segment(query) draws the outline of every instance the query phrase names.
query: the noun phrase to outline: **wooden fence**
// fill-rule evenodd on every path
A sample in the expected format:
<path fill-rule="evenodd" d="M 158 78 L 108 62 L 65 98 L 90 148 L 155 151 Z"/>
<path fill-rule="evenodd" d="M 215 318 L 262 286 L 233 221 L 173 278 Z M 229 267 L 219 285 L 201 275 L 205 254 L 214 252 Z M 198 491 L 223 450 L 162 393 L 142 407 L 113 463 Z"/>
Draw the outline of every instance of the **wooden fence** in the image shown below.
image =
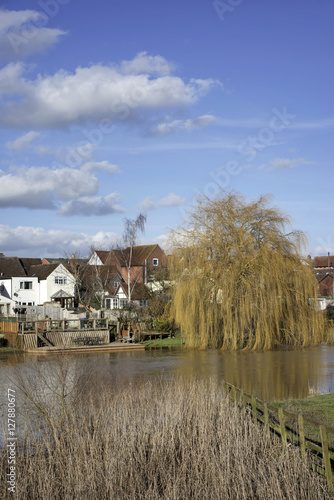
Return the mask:
<path fill-rule="evenodd" d="M 300 448 L 301 457 L 305 462 L 307 450 L 310 461 L 311 468 L 326 477 L 327 484 L 330 491 L 334 494 L 332 470 L 334 465 L 334 429 L 318 423 L 304 417 L 300 414 L 295 414 L 282 409 L 262 401 L 227 382 L 223 382 L 224 391 L 232 398 L 235 404 L 246 407 L 251 414 L 254 423 L 259 423 L 264 426 L 264 429 L 268 436 L 272 433 L 280 437 L 284 448 L 290 443 Z"/>
<path fill-rule="evenodd" d="M 18 323 L 16 322 L 14 322 L 0 321 L 0 333 L 17 333 L 18 331 Z"/>

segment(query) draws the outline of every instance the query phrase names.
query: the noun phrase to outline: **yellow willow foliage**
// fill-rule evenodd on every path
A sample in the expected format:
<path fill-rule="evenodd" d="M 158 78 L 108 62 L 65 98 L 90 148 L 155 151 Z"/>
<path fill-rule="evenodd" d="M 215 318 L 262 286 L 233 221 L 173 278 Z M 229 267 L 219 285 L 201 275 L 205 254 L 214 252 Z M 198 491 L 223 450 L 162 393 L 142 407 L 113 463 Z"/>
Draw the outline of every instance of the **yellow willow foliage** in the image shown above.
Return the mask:
<path fill-rule="evenodd" d="M 180 327 L 190 346 L 205 348 L 210 347 L 228 349 L 271 349 L 284 345 L 315 345 L 323 340 L 325 330 L 324 317 L 310 306 L 309 299 L 315 296 L 316 282 L 310 268 L 299 256 L 300 246 L 304 240 L 301 232 L 284 232 L 290 220 L 275 207 L 270 207 L 268 197 L 261 197 L 253 202 L 247 202 L 239 193 L 222 193 L 213 200 L 201 195 L 183 227 L 173 233 L 171 239 L 172 256 L 171 263 L 171 278 L 174 282 L 171 314 Z"/>

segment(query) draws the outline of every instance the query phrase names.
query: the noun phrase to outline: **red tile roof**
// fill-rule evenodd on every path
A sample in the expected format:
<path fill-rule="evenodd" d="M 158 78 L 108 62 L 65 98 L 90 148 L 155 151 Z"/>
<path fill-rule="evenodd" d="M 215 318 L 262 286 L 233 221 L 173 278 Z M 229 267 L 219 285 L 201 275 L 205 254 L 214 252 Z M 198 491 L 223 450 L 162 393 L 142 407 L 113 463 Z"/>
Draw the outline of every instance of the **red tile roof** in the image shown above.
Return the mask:
<path fill-rule="evenodd" d="M 312 262 L 312 266 L 315 268 L 323 268 L 334 267 L 334 256 L 330 256 L 326 255 L 328 256 L 315 256 Z"/>

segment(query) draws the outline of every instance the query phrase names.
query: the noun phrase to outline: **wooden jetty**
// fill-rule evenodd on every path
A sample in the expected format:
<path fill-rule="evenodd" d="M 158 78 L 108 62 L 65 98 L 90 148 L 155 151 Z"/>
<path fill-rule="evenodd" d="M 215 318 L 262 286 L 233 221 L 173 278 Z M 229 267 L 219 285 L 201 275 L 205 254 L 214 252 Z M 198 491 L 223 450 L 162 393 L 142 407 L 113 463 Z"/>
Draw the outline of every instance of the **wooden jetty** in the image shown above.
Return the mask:
<path fill-rule="evenodd" d="M 39 354 L 72 353 L 112 352 L 122 351 L 145 350 L 145 346 L 141 344 L 118 342 L 117 341 L 108 344 L 94 345 L 71 346 L 63 347 L 40 347 L 37 349 L 32 349 L 26 350 L 30 353 Z"/>
<path fill-rule="evenodd" d="M 117 334 L 117 323 L 109 321 L 108 319 L 85 319 L 57 320 L 43 319 L 45 320 L 27 321 L 17 321 L 13 322 L 5 321 L 0 321 L 0 330 L 10 346 L 17 347 L 27 352 L 42 353 L 73 352 L 91 352 L 140 349 L 144 349 L 144 345 L 128 343 L 114 342 Z"/>

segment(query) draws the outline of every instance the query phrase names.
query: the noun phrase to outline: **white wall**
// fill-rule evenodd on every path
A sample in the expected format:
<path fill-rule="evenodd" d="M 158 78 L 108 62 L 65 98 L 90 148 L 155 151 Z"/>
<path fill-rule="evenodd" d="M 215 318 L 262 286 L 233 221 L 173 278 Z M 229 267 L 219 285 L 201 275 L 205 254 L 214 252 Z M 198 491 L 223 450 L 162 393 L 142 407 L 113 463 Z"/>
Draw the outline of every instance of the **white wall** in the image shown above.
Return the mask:
<path fill-rule="evenodd" d="M 62 264 L 58 264 L 60 265 L 50 274 L 46 280 L 47 284 L 46 289 L 47 299 L 43 301 L 51 301 L 51 297 L 57 292 L 61 290 L 65 291 L 65 292 L 74 297 L 75 293 L 75 279 L 71 272 L 66 269 Z M 67 281 L 66 284 L 55 284 L 55 277 L 66 277 Z"/>
<path fill-rule="evenodd" d="M 88 265 L 96 265 L 100 266 L 104 264 L 103 263 L 96 253 L 95 251 L 92 256 L 90 258 L 88 262 Z"/>
<path fill-rule="evenodd" d="M 1 314 L 6 317 L 15 315 L 14 311 L 15 305 L 15 301 L 12 300 L 2 296 L 1 294 L 0 297 L 0 314 Z"/>
<path fill-rule="evenodd" d="M 43 305 L 44 303 L 50 301 L 48 300 L 47 291 L 47 280 L 41 280 L 39 285 L 40 291 L 40 298 L 39 305 Z"/>
<path fill-rule="evenodd" d="M 22 305 L 35 305 L 39 304 L 39 285 L 37 277 L 12 277 L 12 293 L 11 298 Z M 20 282 L 32 282 L 32 288 L 28 289 L 20 288 Z"/>
<path fill-rule="evenodd" d="M 7 279 L 1 279 L 0 277 L 0 287 L 1 295 L 8 298 L 11 298 L 12 294 L 12 280 L 11 278 Z"/>

